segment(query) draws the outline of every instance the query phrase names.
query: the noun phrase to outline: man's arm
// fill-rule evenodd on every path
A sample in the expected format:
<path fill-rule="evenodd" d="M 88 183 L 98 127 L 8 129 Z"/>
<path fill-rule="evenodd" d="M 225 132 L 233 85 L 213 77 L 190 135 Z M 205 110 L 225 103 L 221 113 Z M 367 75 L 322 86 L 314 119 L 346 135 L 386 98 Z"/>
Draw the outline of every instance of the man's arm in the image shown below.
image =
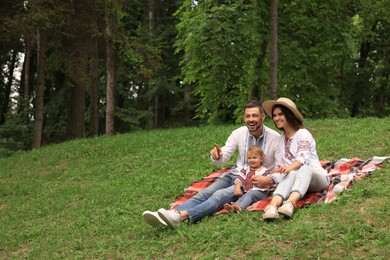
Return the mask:
<path fill-rule="evenodd" d="M 216 144 L 214 144 L 214 148 L 210 151 L 210 158 L 212 163 L 216 166 L 220 166 L 222 165 L 230 159 L 234 154 L 238 146 L 236 138 L 237 134 L 235 130 L 228 138 L 223 147 L 220 147 Z"/>

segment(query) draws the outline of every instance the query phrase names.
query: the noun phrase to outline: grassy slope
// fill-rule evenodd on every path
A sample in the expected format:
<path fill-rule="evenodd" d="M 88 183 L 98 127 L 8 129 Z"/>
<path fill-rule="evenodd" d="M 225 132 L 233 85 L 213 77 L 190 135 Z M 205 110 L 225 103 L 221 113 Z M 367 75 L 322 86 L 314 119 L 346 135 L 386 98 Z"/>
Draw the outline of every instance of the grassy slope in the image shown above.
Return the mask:
<path fill-rule="evenodd" d="M 192 182 L 198 180 L 216 168 L 209 163 L 208 154 L 214 141 L 222 145 L 234 126 L 161 130 L 74 141 L 17 154 L 8 158 L 0 158 L 0 258 L 26 258 L 42 259 L 65 258 L 123 258 L 127 259 L 160 258 L 252 258 L 263 257 L 269 259 L 292 258 L 362 258 L 388 259 L 390 255 L 388 247 L 390 241 L 389 192 L 390 168 L 388 164 L 368 178 L 357 182 L 353 189 L 345 193 L 335 202 L 324 205 L 314 205 L 296 212 L 291 220 L 280 219 L 269 224 L 261 220 L 261 212 L 245 212 L 234 215 L 224 215 L 208 218 L 196 225 L 182 225 L 177 231 L 149 227 L 142 221 L 141 214 L 145 209 L 156 210 L 161 207 L 167 207 Z M 364 159 L 374 155 L 382 156 L 390 155 L 390 129 L 389 118 L 383 119 L 309 120 L 307 124 L 316 136 L 320 159 L 330 159 L 358 157 Z"/>

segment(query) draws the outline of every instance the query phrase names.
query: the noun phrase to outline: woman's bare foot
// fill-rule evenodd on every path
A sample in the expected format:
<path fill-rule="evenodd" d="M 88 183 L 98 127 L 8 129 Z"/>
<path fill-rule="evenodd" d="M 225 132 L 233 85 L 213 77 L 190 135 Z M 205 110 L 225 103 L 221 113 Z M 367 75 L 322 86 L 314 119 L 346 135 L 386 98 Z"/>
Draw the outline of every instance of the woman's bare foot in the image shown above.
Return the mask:
<path fill-rule="evenodd" d="M 232 205 L 231 205 L 227 203 L 225 203 L 224 206 L 225 210 L 226 210 L 230 213 L 234 213 L 235 211 Z"/>

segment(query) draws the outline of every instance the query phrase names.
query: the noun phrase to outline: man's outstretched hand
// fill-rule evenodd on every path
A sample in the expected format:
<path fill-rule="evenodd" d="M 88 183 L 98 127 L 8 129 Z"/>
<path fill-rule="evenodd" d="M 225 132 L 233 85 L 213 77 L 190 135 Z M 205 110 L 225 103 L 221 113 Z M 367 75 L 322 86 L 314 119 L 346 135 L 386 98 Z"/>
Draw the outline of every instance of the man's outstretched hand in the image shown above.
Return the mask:
<path fill-rule="evenodd" d="M 210 154 L 214 160 L 219 160 L 222 156 L 223 154 L 221 148 L 217 145 L 219 144 L 214 144 L 214 148 L 210 151 Z"/>

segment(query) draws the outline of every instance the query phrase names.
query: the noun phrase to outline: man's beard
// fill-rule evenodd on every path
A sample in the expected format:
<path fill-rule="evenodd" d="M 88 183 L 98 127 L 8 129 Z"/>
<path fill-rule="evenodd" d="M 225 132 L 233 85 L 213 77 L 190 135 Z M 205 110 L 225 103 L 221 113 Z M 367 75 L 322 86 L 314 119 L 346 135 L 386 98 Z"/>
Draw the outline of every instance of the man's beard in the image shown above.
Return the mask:
<path fill-rule="evenodd" d="M 253 133 L 255 132 L 262 127 L 262 124 L 257 123 L 253 125 L 252 126 L 249 122 L 249 124 L 247 124 L 247 126 L 250 132 Z"/>

